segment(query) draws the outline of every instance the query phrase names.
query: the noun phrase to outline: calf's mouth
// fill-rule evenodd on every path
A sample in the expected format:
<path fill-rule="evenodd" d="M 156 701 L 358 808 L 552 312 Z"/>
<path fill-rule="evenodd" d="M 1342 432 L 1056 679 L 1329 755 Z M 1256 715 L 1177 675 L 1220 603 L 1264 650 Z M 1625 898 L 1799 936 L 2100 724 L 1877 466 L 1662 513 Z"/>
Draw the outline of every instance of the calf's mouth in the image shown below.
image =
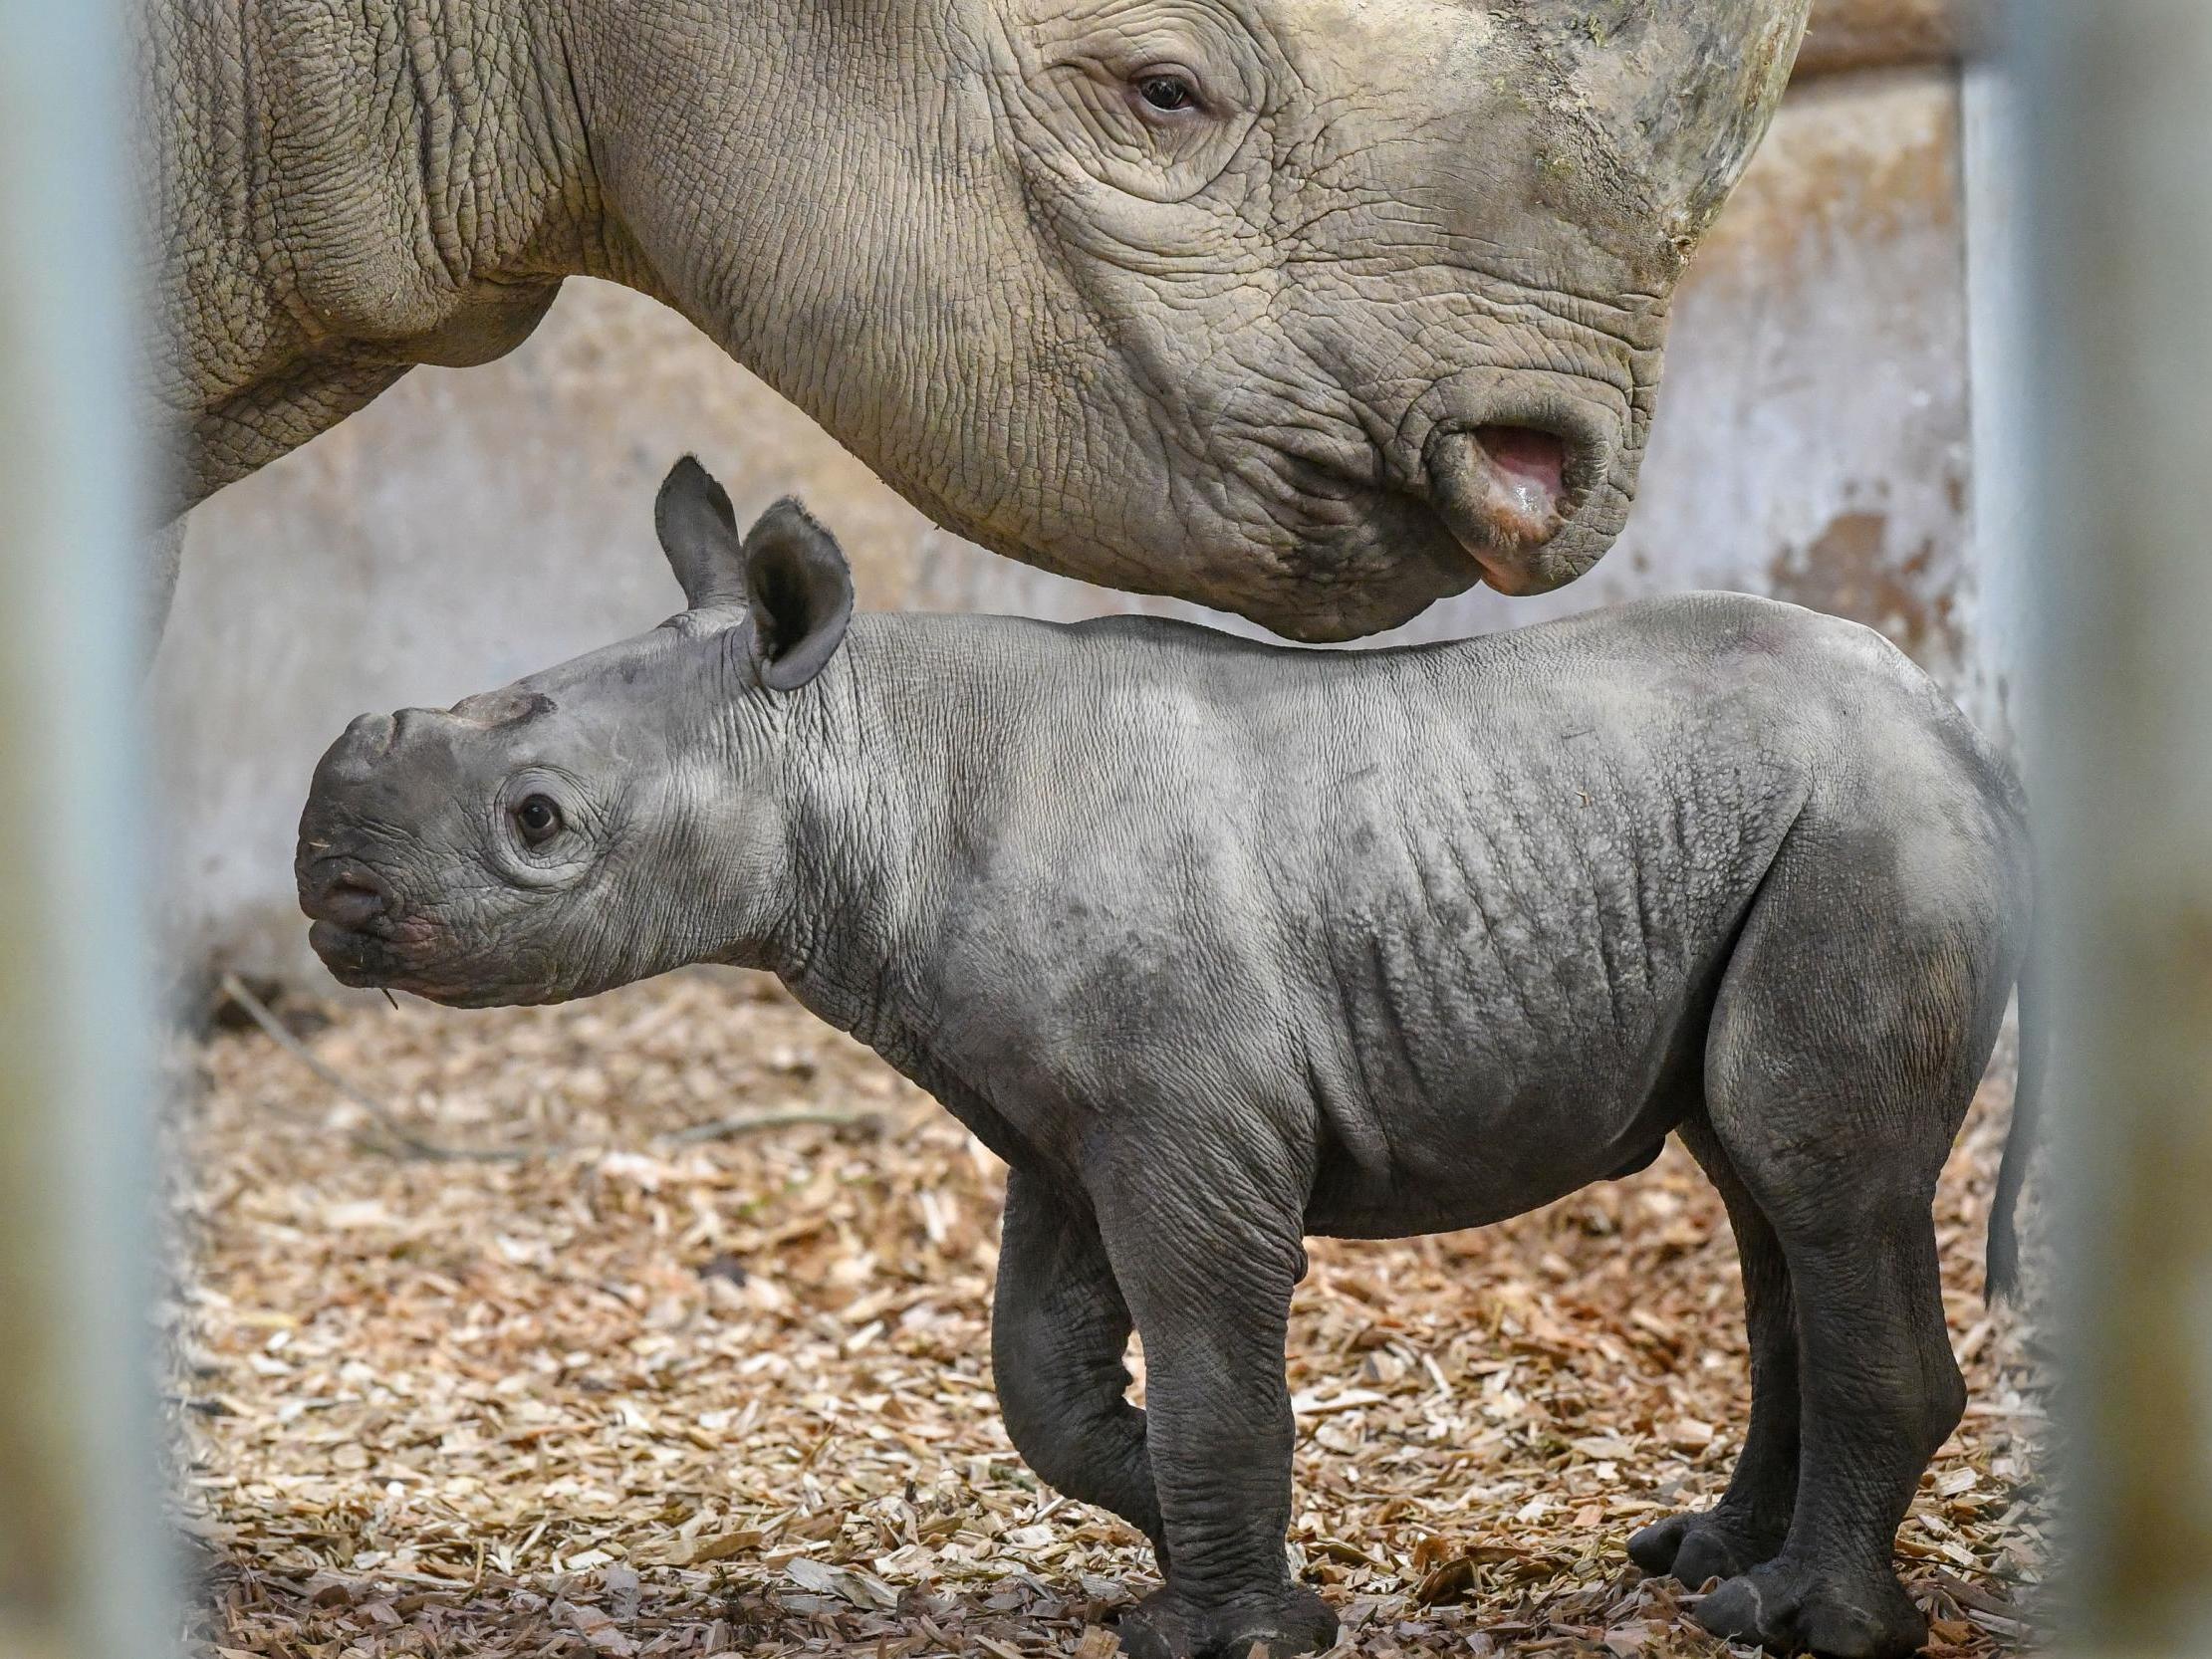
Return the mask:
<path fill-rule="evenodd" d="M 391 884 L 371 867 L 350 856 L 301 857 L 295 869 L 301 911 L 310 919 L 309 945 L 334 976 L 348 986 L 374 988 L 402 985 L 407 975 L 406 946 L 419 942 L 421 923 L 404 918 Z"/>

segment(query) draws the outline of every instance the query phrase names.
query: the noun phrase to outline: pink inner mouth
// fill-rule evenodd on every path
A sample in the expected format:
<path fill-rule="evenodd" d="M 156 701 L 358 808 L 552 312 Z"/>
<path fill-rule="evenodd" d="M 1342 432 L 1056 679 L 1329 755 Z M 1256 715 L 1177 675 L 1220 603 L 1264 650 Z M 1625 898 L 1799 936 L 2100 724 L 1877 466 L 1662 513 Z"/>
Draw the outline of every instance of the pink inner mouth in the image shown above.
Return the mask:
<path fill-rule="evenodd" d="M 1545 568 L 1539 555 L 1567 525 L 1573 509 L 1567 476 L 1571 463 L 1569 442 L 1561 435 L 1525 424 L 1491 423 L 1468 429 L 1441 429 L 1432 434 L 1423 451 L 1429 503 L 1490 586 L 1507 593 L 1540 592 L 1566 578 Z"/>
<path fill-rule="evenodd" d="M 1554 526 L 1566 491 L 1567 443 L 1556 434 L 1525 426 L 1487 425 L 1476 428 L 1472 436 L 1487 454 L 1495 473 L 1494 502 L 1531 529 Z"/>

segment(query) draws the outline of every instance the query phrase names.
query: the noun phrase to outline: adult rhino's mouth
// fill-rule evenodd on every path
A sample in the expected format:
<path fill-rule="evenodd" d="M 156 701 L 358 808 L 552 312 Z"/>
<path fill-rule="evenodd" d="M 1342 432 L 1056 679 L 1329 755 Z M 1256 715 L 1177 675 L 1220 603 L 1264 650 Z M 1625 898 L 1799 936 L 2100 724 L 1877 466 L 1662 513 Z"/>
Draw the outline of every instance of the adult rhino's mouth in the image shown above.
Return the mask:
<path fill-rule="evenodd" d="M 1602 446 L 1593 435 L 1518 424 L 1487 422 L 1471 426 L 1438 428 L 1423 447 L 1422 464 L 1430 506 L 1491 587 L 1512 595 L 1543 592 L 1573 580 L 1581 571 L 1576 562 L 1542 557 L 1571 525 L 1603 468 Z"/>

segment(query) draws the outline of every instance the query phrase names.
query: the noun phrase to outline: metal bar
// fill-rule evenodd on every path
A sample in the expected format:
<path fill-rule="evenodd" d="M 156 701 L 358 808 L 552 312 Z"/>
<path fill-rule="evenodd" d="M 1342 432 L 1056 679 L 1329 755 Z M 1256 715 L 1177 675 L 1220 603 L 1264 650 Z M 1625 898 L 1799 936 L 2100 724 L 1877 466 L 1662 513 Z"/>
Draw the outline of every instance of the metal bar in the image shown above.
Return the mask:
<path fill-rule="evenodd" d="M 2033 729 L 2050 880 L 2041 905 L 2058 1035 L 2049 1163 L 2062 1203 L 2063 1319 L 2069 1362 L 2064 1440 L 2070 1648 L 2110 1652 L 2202 1652 L 2212 1648 L 2212 8 L 2202 0 L 2039 0 L 2017 7 L 2033 249 L 2030 331 L 2035 559 L 2045 604 Z"/>
<path fill-rule="evenodd" d="M 148 948 L 139 899 L 140 828 L 147 820 L 136 728 L 139 602 L 132 551 L 138 495 L 127 369 L 131 320 L 120 11 L 107 0 L 0 0 L 0 1659 L 151 1659 L 173 1650 L 151 1401 Z"/>
<path fill-rule="evenodd" d="M 1960 703 L 1981 729 L 2009 753 L 2019 754 L 2020 708 L 2037 595 L 2030 557 L 2033 476 L 2025 451 L 2024 413 L 2032 401 L 2031 366 L 2019 346 L 2024 337 L 2022 284 L 2029 269 L 2021 220 L 2019 78 L 2002 62 L 1980 56 L 1966 63 L 1961 74 L 1961 170 L 1965 241 L 1970 412 L 1971 528 L 1953 610 L 1968 645 L 1959 688 Z"/>

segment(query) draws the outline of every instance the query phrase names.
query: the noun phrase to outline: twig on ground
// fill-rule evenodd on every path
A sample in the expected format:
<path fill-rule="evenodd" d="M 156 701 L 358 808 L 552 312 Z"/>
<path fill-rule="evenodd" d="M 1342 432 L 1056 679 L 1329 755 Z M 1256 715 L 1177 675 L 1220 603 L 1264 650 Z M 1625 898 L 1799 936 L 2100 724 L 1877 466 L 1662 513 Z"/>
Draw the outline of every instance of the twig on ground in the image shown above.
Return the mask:
<path fill-rule="evenodd" d="M 710 1120 L 670 1132 L 664 1138 L 676 1145 L 693 1145 L 749 1133 L 803 1125 L 865 1126 L 879 1132 L 883 1125 L 881 1114 L 871 1111 L 843 1111 L 820 1108 L 795 1108 Z"/>
<path fill-rule="evenodd" d="M 287 1028 L 267 1006 L 231 971 L 221 977 L 220 989 L 245 1012 L 264 1033 L 324 1081 L 369 1115 L 375 1125 L 404 1155 L 437 1162 L 511 1162 L 546 1155 L 548 1148 L 455 1148 L 428 1141 L 405 1127 L 384 1105 L 322 1061 Z"/>

